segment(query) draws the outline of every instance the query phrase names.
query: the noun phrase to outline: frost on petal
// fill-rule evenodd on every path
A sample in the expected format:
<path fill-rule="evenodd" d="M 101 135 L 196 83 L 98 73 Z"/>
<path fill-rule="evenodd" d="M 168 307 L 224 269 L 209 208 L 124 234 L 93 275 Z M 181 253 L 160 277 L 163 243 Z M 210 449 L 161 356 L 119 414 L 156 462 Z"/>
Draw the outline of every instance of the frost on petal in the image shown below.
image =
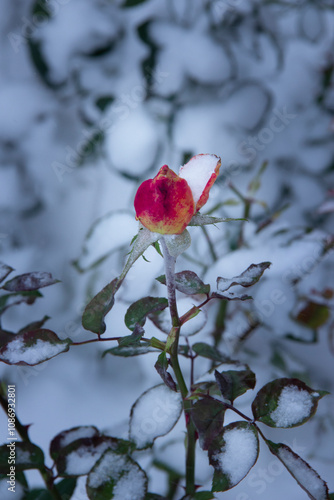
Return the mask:
<path fill-rule="evenodd" d="M 201 209 L 203 205 L 207 202 L 209 196 L 209 192 L 218 175 L 221 164 L 220 158 L 212 154 L 199 154 L 190 159 L 185 165 L 180 168 L 179 176 L 186 180 L 192 192 L 196 208 L 196 212 Z"/>
<path fill-rule="evenodd" d="M 274 411 L 270 413 L 270 417 L 275 423 L 277 427 L 289 427 L 305 420 L 310 416 L 313 409 L 314 401 L 312 395 L 305 390 L 301 390 L 296 386 L 287 386 L 282 391 L 278 401 L 278 406 Z"/>
<path fill-rule="evenodd" d="M 159 171 L 155 178 L 144 181 L 139 187 L 135 197 L 134 204 L 136 212 L 136 218 L 150 231 L 162 234 L 181 234 L 185 229 L 195 212 L 193 196 L 190 188 L 186 181 L 178 176 L 165 164 Z"/>
<path fill-rule="evenodd" d="M 148 390 L 139 397 L 132 408 L 130 420 L 130 439 L 135 442 L 138 450 L 152 445 L 155 438 L 165 435 L 174 427 L 180 416 L 182 409 L 182 399 L 179 393 L 175 393 L 164 385 L 158 385 Z"/>

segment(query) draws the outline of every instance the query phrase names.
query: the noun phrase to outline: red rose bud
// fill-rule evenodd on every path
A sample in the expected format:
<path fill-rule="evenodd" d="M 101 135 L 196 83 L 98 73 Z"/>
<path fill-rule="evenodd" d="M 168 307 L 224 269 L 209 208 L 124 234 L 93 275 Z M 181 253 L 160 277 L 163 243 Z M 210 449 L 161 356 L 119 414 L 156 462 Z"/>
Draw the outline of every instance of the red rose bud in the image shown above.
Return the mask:
<path fill-rule="evenodd" d="M 165 164 L 154 178 L 144 181 L 140 186 L 136 194 L 134 202 L 136 213 L 136 218 L 150 231 L 162 234 L 181 234 L 185 229 L 193 216 L 207 201 L 210 189 L 218 174 L 221 163 L 219 158 L 214 155 L 197 155 L 180 169 L 180 177 L 176 174 Z"/>

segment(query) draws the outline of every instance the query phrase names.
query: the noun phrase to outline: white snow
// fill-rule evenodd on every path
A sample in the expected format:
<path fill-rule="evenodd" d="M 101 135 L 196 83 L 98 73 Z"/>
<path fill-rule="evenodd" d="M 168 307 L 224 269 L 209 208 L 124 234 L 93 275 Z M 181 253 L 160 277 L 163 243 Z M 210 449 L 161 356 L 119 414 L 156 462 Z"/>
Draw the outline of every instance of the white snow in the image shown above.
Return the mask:
<path fill-rule="evenodd" d="M 218 460 L 218 461 L 223 473 L 229 477 L 230 485 L 231 487 L 239 483 L 248 472 L 254 464 L 257 458 L 258 450 L 258 443 L 255 435 L 252 430 L 244 428 L 236 428 L 234 429 L 226 430 L 224 433 L 224 447 L 221 452 L 213 457 Z"/>
<path fill-rule="evenodd" d="M 126 245 L 129 249 L 129 244 L 138 230 L 138 224 L 132 214 L 121 212 L 113 212 L 102 217 L 91 229 L 89 233 L 78 262 L 81 268 L 88 268 L 107 256 L 116 249 Z"/>
<path fill-rule="evenodd" d="M 313 399 L 311 394 L 305 390 L 301 390 L 296 386 L 291 385 L 283 388 L 278 400 L 278 406 L 274 411 L 270 413 L 270 417 L 275 423 L 277 427 L 289 427 L 297 424 L 309 416 L 313 406 Z"/>
<path fill-rule="evenodd" d="M 1 360 L 11 363 L 11 364 L 21 362 L 31 365 L 38 363 L 51 358 L 66 350 L 67 348 L 67 343 L 62 343 L 54 344 L 47 341 L 39 339 L 31 346 L 27 347 L 22 337 L 16 338 L 8 343 L 0 355 Z"/>
<path fill-rule="evenodd" d="M 103 456 L 99 463 L 95 466 L 93 471 L 89 474 L 87 483 L 90 488 L 98 488 L 109 482 L 114 482 L 113 497 L 116 500 L 141 500 L 144 498 L 146 489 L 146 480 L 145 475 L 141 469 L 134 463 L 124 456 L 115 454 L 111 451 L 107 451 Z"/>
<path fill-rule="evenodd" d="M 66 473 L 70 475 L 81 475 L 88 474 L 94 465 L 104 452 L 110 447 L 110 443 L 107 441 L 105 441 L 96 446 L 91 445 L 87 446 L 83 445 L 78 448 L 74 451 L 70 453 L 66 456 Z"/>
<path fill-rule="evenodd" d="M 279 457 L 287 468 L 295 477 L 298 481 L 307 491 L 311 493 L 315 500 L 325 500 L 328 498 L 325 486 L 323 482 L 315 471 L 306 465 L 306 464 L 301 458 L 297 457 L 290 452 L 288 448 L 281 447 L 278 451 L 278 455 Z"/>
<path fill-rule="evenodd" d="M 0 496 L 2 500 L 22 500 L 24 497 L 24 489 L 23 485 L 16 480 L 15 483 L 15 492 L 9 491 L 8 489 L 11 485 L 7 482 L 8 478 L 5 478 L 0 480 Z"/>
<path fill-rule="evenodd" d="M 152 444 L 155 438 L 165 435 L 172 429 L 179 418 L 182 410 L 182 399 L 180 394 L 169 389 L 164 385 L 159 385 L 150 389 L 141 395 L 134 404 L 130 421 L 130 439 L 133 440 L 138 448 L 144 448 Z"/>
<path fill-rule="evenodd" d="M 195 204 L 196 205 L 204 190 L 211 176 L 215 171 L 217 164 L 219 160 L 216 155 L 212 154 L 200 154 L 190 159 L 189 162 L 184 165 L 180 168 L 179 175 L 182 178 L 186 180 L 191 189 L 193 196 Z"/>
<path fill-rule="evenodd" d="M 158 128 L 153 118 L 145 107 L 134 99 L 131 106 L 122 105 L 125 110 L 120 116 L 116 115 L 113 119 L 113 123 L 107 133 L 105 145 L 107 155 L 112 166 L 118 170 L 125 172 L 134 176 L 140 176 L 142 172 L 151 167 L 156 156 L 159 144 L 159 139 Z M 110 111 L 111 116 L 115 114 L 115 106 L 111 106 Z"/>
<path fill-rule="evenodd" d="M 117 36 L 118 29 L 115 19 L 115 12 L 105 8 L 101 3 L 101 9 L 96 9 L 88 0 L 72 0 L 69 2 L 60 2 L 55 4 L 55 10 L 49 22 L 35 30 L 35 37 L 43 41 L 43 49 L 44 55 L 51 69 L 52 80 L 57 82 L 61 81 L 67 77 L 70 67 L 71 62 L 83 54 L 88 53 L 106 44 L 108 40 L 112 40 Z M 62 43 L 59 43 L 59 35 L 60 31 L 62 35 Z"/>
<path fill-rule="evenodd" d="M 95 427 L 89 426 L 81 426 L 81 427 L 65 432 L 59 441 L 59 447 L 62 448 L 66 447 L 68 445 L 74 441 L 78 439 L 85 438 L 90 438 L 96 435 L 97 431 Z"/>

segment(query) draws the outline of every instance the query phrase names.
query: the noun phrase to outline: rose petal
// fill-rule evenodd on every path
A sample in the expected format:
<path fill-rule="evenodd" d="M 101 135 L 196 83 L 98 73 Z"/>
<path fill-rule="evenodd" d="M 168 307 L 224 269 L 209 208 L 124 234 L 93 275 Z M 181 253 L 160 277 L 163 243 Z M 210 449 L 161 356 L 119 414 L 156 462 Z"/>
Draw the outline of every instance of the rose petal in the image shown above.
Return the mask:
<path fill-rule="evenodd" d="M 143 182 L 139 187 L 135 197 L 134 204 L 136 212 L 136 217 L 145 227 L 151 231 L 162 234 L 181 234 L 189 223 L 195 211 L 195 206 L 191 190 L 186 181 L 181 178 L 164 164 L 154 178 Z"/>
<path fill-rule="evenodd" d="M 186 180 L 192 192 L 196 208 L 195 213 L 207 202 L 209 196 L 209 192 L 218 175 L 221 164 L 221 160 L 218 156 L 211 154 L 198 154 L 189 160 L 185 165 L 180 168 L 179 176 Z"/>

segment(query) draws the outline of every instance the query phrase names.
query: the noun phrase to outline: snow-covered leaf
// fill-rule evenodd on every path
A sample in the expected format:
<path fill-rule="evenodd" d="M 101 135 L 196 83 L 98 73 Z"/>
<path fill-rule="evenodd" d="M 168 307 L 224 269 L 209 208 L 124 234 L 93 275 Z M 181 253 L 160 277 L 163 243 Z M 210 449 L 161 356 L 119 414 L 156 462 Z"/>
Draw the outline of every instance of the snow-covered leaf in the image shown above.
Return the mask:
<path fill-rule="evenodd" d="M 73 442 L 79 439 L 86 438 L 90 438 L 101 435 L 98 430 L 95 426 L 79 426 L 67 430 L 60 433 L 55 436 L 52 440 L 50 444 L 50 455 L 55 461 L 63 449 Z"/>
<path fill-rule="evenodd" d="M 139 231 L 134 240 L 133 243 L 132 249 L 127 260 L 123 270 L 120 276 L 120 280 L 124 279 L 129 270 L 137 259 L 145 252 L 149 246 L 159 240 L 163 235 L 156 233 L 150 231 L 139 223 Z"/>
<path fill-rule="evenodd" d="M 97 434 L 90 437 L 79 437 L 62 447 L 57 447 L 53 444 L 53 454 L 59 475 L 64 476 L 79 476 L 88 474 L 97 461 L 108 448 L 120 454 L 127 453 L 131 450 L 131 443 L 121 439 Z M 70 435 L 65 436 L 65 444 L 67 438 L 74 437 L 73 430 L 77 436 L 88 434 L 90 429 L 87 427 L 87 432 L 84 432 L 83 428 L 73 429 Z"/>
<path fill-rule="evenodd" d="M 196 402 L 193 406 L 191 411 L 191 415 L 199 436 L 199 441 L 203 450 L 208 450 L 212 442 L 221 434 L 224 423 L 224 418 L 226 407 L 222 402 L 212 398 L 205 398 Z"/>
<path fill-rule="evenodd" d="M 192 226 L 201 226 L 211 224 L 216 224 L 222 222 L 242 221 L 246 221 L 248 219 L 240 218 L 219 218 L 206 215 L 203 215 L 199 213 L 196 213 L 192 218 L 189 224 L 187 225 Z"/>
<path fill-rule="evenodd" d="M 167 356 L 165 351 L 164 351 L 160 353 L 160 354 L 157 361 L 154 366 L 157 371 L 168 388 L 176 392 L 177 392 L 177 388 L 175 382 L 169 372 L 167 371 L 169 366 Z"/>
<path fill-rule="evenodd" d="M 188 295 L 203 294 L 209 294 L 210 290 L 210 284 L 204 284 L 202 280 L 201 280 L 194 271 L 182 271 L 175 274 L 175 286 L 177 290 L 183 293 Z M 155 279 L 166 286 L 166 279 L 165 274 Z"/>
<path fill-rule="evenodd" d="M 104 333 L 106 328 L 104 318 L 114 305 L 114 297 L 123 282 L 126 275 L 134 263 L 145 251 L 151 244 L 156 242 L 161 236 L 160 234 L 154 233 L 145 228 L 140 223 L 139 232 L 133 240 L 133 246 L 122 272 L 119 278 L 116 278 L 107 285 L 95 296 L 93 298 L 85 308 L 82 318 L 82 324 L 84 328 L 97 334 L 100 335 Z"/>
<path fill-rule="evenodd" d="M 41 288 L 55 284 L 59 282 L 59 280 L 52 278 L 52 274 L 45 272 L 32 272 L 19 275 L 8 281 L 1 287 L 8 291 L 15 292 L 28 291 L 32 291 L 37 290 Z"/>
<path fill-rule="evenodd" d="M 252 297 L 246 294 L 241 294 L 229 291 L 225 291 L 227 292 L 213 292 L 211 295 L 212 298 L 214 298 L 231 301 L 235 300 L 239 300 L 243 301 L 252 299 Z"/>
<path fill-rule="evenodd" d="M 259 444 L 257 431 L 254 425 L 244 421 L 231 423 L 224 428 L 222 433 L 213 445 L 209 448 L 209 458 L 210 464 L 215 468 L 212 485 L 212 491 L 225 491 L 235 486 L 245 477 L 256 462 L 259 450 Z"/>
<path fill-rule="evenodd" d="M 30 469 L 40 469 L 44 467 L 44 453 L 40 448 L 32 443 L 28 442 L 12 441 L 8 440 L 6 444 L 0 447 L 0 473 L 8 474 L 9 468 L 9 458 L 14 458 L 15 462 L 15 470 L 17 472 Z"/>
<path fill-rule="evenodd" d="M 260 421 L 271 427 L 276 427 L 287 428 L 301 425 L 312 417 L 316 412 L 319 399 L 328 394 L 326 391 L 315 391 L 309 387 L 303 382 L 294 378 L 281 378 L 273 381 L 262 387 L 257 394 L 252 404 L 252 409 L 255 420 Z"/>
<path fill-rule="evenodd" d="M 126 325 L 130 330 L 134 329 L 137 323 L 142 326 L 145 324 L 146 318 L 148 315 L 164 309 L 168 306 L 168 301 L 166 298 L 152 297 L 145 297 L 140 299 L 131 305 L 126 312 L 124 320 Z"/>
<path fill-rule="evenodd" d="M 135 444 L 138 449 L 143 449 L 151 446 L 157 437 L 165 435 L 174 427 L 180 416 L 182 409 L 182 399 L 180 394 L 169 389 L 166 385 L 162 384 L 149 389 L 138 398 L 131 409 L 130 420 L 130 429 L 129 434 L 130 438 Z"/>
<path fill-rule="evenodd" d="M 85 329 L 93 332 L 99 335 L 104 333 L 106 328 L 104 318 L 114 305 L 114 296 L 119 287 L 119 279 L 116 278 L 107 285 L 96 295 L 92 299 L 85 308 L 82 318 L 82 324 Z"/>
<path fill-rule="evenodd" d="M 251 264 L 241 275 L 228 279 L 220 277 L 217 278 L 217 288 L 218 292 L 226 292 L 229 288 L 233 286 L 240 285 L 243 287 L 249 287 L 253 285 L 258 282 L 264 271 L 270 267 L 271 263 L 269 262 L 263 262 L 259 264 Z"/>
<path fill-rule="evenodd" d="M 301 487 L 307 494 L 311 500 L 327 500 L 329 499 L 327 486 L 315 470 L 310 467 L 310 465 L 294 452 L 286 445 L 281 443 L 274 443 L 268 440 L 265 440 L 270 450 L 283 464 Z"/>
<path fill-rule="evenodd" d="M 2 262 L 0 262 L 0 282 L 2 282 L 14 269 L 11 267 Z"/>
<path fill-rule="evenodd" d="M 56 334 L 53 331 L 45 329 L 39 329 L 41 330 L 30 331 L 18 334 L 0 349 L 0 360 L 10 365 L 36 365 L 52 358 L 63 352 L 68 351 L 71 343 L 71 339 L 60 340 Z"/>
<path fill-rule="evenodd" d="M 254 389 L 256 382 L 255 374 L 248 368 L 245 370 L 230 370 L 224 371 L 220 373 L 216 370 L 215 375 L 216 380 L 221 392 L 222 396 L 227 400 L 233 403 L 234 399 L 240 396 L 250 389 Z"/>
<path fill-rule="evenodd" d="M 101 457 L 90 472 L 87 479 L 86 488 L 87 494 L 90 500 L 105 500 L 109 499 L 120 500 L 144 500 L 147 489 L 147 478 L 145 473 L 136 462 L 129 457 L 120 455 L 111 450 L 107 450 Z"/>

